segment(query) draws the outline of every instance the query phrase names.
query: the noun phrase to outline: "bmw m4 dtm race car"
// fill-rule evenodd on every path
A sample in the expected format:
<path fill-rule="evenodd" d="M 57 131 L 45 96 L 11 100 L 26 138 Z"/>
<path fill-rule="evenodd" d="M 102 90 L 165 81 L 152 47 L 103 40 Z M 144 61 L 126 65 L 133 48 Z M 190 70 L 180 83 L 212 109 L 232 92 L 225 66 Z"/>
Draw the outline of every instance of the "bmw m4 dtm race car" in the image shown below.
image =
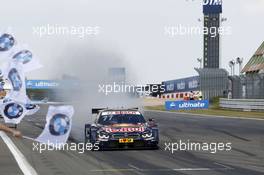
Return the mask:
<path fill-rule="evenodd" d="M 97 115 L 94 123 L 90 124 L 85 124 L 85 141 L 93 144 L 97 143 L 100 149 L 111 148 L 109 149 L 116 148 L 158 148 L 159 138 L 159 131 L 156 123 L 152 118 L 146 121 L 141 113 L 136 109 L 92 109 L 92 113 Z"/>

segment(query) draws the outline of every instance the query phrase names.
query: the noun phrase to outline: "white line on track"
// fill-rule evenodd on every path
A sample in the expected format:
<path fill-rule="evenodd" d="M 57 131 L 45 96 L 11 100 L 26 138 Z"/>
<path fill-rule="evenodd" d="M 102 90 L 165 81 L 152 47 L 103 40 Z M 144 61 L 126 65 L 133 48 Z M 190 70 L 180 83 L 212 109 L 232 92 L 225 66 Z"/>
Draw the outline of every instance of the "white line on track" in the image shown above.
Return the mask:
<path fill-rule="evenodd" d="M 0 136 L 8 147 L 11 152 L 13 155 L 16 161 L 22 172 L 26 175 L 37 175 L 37 173 L 35 169 L 31 166 L 25 157 L 19 150 L 8 136 L 2 131 L 0 131 Z"/>
<path fill-rule="evenodd" d="M 220 163 L 215 162 L 214 164 L 224 167 L 226 169 L 234 169 L 226 165 L 224 165 Z"/>
<path fill-rule="evenodd" d="M 138 172 L 142 172 L 140 173 L 147 172 L 151 172 L 153 171 L 158 172 L 175 171 L 179 171 L 177 172 L 184 171 L 212 171 L 223 170 L 221 171 L 228 170 L 233 170 L 233 168 L 227 166 L 216 162 L 213 164 L 215 164 L 221 167 L 208 168 L 204 167 L 198 168 L 177 168 L 169 169 L 171 168 L 165 169 L 167 168 L 163 169 L 142 169 L 135 166 L 131 164 L 129 164 L 127 165 L 131 168 L 117 169 L 119 168 L 107 169 L 100 169 L 88 170 L 91 172 L 131 172 L 129 171 Z"/>
<path fill-rule="evenodd" d="M 205 117 L 223 118 L 228 119 L 234 119 L 249 120 L 264 121 L 264 119 L 260 118 L 250 118 L 244 117 L 228 116 L 218 116 L 214 115 L 202 114 L 195 114 L 191 113 L 177 112 L 166 111 L 152 110 L 145 110 L 143 111 L 151 112 L 162 113 L 177 114 L 184 115 L 195 116 L 204 118 Z"/>
<path fill-rule="evenodd" d="M 145 175 L 142 171 L 141 173 L 141 169 L 131 164 L 128 164 L 128 166 L 136 170 L 134 172 L 139 175 Z"/>
<path fill-rule="evenodd" d="M 141 169 L 131 164 L 128 164 L 128 166 L 135 169 L 140 171 Z"/>
<path fill-rule="evenodd" d="M 138 170 L 134 168 L 130 167 L 133 169 L 128 168 L 126 169 L 120 169 L 116 168 L 110 169 L 98 169 L 88 170 L 91 172 L 129 172 L 133 171 L 146 172 L 158 172 L 175 171 L 210 171 L 223 170 L 221 171 L 226 170 L 231 170 L 233 169 L 221 168 L 183 168 L 167 169 L 142 169 Z"/>
<path fill-rule="evenodd" d="M 179 168 L 177 169 L 171 169 L 174 171 L 211 171 L 215 169 L 210 168 Z"/>

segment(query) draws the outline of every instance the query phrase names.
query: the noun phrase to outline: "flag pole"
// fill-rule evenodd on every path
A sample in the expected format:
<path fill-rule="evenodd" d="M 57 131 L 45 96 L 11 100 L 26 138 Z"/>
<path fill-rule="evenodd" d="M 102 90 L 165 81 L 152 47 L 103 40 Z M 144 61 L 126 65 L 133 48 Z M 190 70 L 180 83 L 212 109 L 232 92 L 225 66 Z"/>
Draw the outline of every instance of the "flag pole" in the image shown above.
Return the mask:
<path fill-rule="evenodd" d="M 25 139 L 32 140 L 33 141 L 37 141 L 35 139 L 27 136 L 21 136 Z"/>

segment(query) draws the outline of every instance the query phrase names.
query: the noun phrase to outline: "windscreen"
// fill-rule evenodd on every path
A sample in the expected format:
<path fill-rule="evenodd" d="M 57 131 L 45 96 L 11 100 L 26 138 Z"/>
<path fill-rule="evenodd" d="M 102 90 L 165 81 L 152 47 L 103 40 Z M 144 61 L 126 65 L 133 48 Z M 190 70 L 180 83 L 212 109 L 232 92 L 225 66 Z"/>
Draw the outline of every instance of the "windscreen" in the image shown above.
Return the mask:
<path fill-rule="evenodd" d="M 133 124 L 144 123 L 146 122 L 143 116 L 138 112 L 132 112 L 130 111 L 126 112 L 122 111 L 116 112 L 118 111 L 115 111 L 111 112 L 103 112 L 99 118 L 98 121 L 99 124 L 105 125 L 122 124 Z"/>

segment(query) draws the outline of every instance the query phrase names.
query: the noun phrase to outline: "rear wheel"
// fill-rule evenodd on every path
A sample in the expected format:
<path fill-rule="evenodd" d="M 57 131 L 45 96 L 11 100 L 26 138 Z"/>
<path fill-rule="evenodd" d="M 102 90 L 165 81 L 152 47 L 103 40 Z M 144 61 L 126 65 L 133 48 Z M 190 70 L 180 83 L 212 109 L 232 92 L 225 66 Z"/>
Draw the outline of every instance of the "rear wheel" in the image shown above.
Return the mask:
<path fill-rule="evenodd" d="M 90 137 L 89 139 L 86 135 L 85 140 L 85 144 L 88 143 L 90 143 Z"/>

